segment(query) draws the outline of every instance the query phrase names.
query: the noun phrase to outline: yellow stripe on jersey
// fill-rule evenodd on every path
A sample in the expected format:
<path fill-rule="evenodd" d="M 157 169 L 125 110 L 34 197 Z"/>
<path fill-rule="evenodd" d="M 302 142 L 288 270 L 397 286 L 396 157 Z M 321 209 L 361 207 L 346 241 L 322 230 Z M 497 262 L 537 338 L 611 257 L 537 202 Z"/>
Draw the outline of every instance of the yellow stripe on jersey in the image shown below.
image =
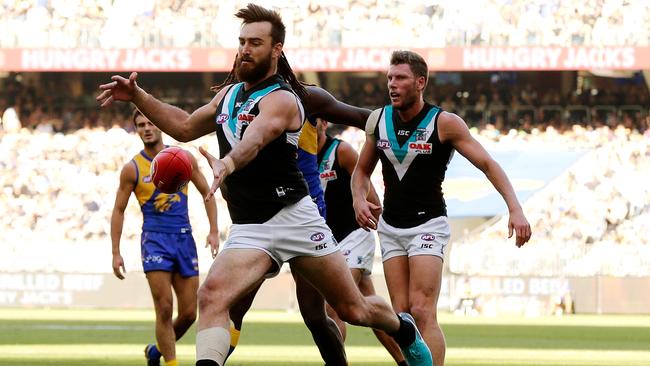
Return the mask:
<path fill-rule="evenodd" d="M 298 143 L 298 147 L 304 151 L 311 154 L 316 155 L 318 147 L 317 138 L 317 134 L 316 127 L 309 122 L 310 121 L 305 121 L 301 130 L 300 137 Z"/>

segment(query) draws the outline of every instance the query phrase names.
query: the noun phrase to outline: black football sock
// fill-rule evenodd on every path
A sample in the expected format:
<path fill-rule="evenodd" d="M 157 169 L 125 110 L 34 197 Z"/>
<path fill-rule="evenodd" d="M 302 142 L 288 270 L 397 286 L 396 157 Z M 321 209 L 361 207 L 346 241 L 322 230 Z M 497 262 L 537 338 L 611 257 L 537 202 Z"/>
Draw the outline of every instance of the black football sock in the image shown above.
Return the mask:
<path fill-rule="evenodd" d="M 415 327 L 411 323 L 404 320 L 398 316 L 400 323 L 400 327 L 396 332 L 392 333 L 388 333 L 398 344 L 402 349 L 412 344 L 415 340 L 416 332 Z"/>

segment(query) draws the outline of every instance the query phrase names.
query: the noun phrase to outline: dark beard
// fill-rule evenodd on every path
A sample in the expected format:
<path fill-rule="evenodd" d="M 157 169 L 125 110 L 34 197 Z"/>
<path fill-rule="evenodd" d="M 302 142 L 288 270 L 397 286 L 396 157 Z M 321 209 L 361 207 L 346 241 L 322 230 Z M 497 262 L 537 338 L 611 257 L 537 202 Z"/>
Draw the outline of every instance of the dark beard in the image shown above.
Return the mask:
<path fill-rule="evenodd" d="M 237 60 L 236 76 L 239 81 L 250 83 L 254 83 L 259 81 L 265 77 L 271 67 L 271 54 L 269 53 L 268 57 L 265 58 L 254 64 L 252 68 L 242 69 L 241 66 L 241 60 Z"/>

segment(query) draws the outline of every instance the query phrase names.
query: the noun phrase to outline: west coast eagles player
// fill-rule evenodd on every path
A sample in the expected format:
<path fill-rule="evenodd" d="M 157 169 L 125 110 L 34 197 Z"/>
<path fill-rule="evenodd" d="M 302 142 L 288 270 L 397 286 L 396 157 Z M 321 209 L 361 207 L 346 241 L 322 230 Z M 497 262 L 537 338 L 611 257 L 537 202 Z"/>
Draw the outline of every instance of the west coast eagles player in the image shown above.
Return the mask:
<path fill-rule="evenodd" d="M 165 194 L 157 190 L 149 176 L 151 162 L 158 152 L 165 148 L 161 131 L 136 109 L 132 117 L 136 130 L 144 145 L 144 149 L 122 168 L 119 186 L 111 219 L 112 263 L 114 273 L 117 278 L 124 279 L 125 273 L 124 262 L 120 252 L 120 242 L 124 219 L 124 214 L 130 195 L 134 193 L 141 207 L 143 218 L 141 241 L 142 264 L 152 294 L 156 317 L 156 344 L 150 344 L 145 349 L 145 356 L 149 365 L 160 365 L 160 356 L 164 357 L 166 366 L 176 366 L 175 342 L 182 337 L 195 320 L 197 312 L 198 268 L 197 250 L 191 231 L 188 213 L 188 205 L 187 186 L 177 193 Z M 219 243 L 215 199 L 204 203 L 210 226 L 206 245 L 210 246 L 213 256 L 217 253 Z M 196 159 L 190 156 L 193 168 L 191 180 L 202 195 L 206 195 L 210 189 L 206 180 L 198 168 Z M 177 318 L 173 319 L 173 302 L 172 289 L 178 300 Z"/>

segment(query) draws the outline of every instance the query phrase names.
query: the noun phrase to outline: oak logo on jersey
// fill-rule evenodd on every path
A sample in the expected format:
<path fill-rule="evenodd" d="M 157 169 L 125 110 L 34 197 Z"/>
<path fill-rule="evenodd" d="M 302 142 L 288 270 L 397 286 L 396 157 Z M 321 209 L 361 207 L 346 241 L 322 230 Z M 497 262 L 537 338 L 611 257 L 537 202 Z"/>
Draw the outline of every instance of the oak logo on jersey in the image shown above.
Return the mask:
<path fill-rule="evenodd" d="M 238 121 L 248 122 L 249 123 L 253 121 L 253 120 L 256 116 L 252 114 L 251 114 L 242 113 L 237 116 Z"/>
<path fill-rule="evenodd" d="M 414 152 L 418 154 L 432 154 L 432 144 L 430 143 L 414 142 L 410 142 L 408 148 L 409 150 Z"/>
<path fill-rule="evenodd" d="M 325 181 L 329 181 L 336 180 L 337 178 L 337 174 L 335 170 L 327 170 L 320 173 L 320 179 Z"/>
<path fill-rule="evenodd" d="M 379 139 L 378 141 L 377 139 L 376 147 L 379 149 L 383 150 L 390 149 L 392 146 L 391 142 L 389 140 L 383 139 Z"/>
<path fill-rule="evenodd" d="M 220 114 L 216 117 L 216 123 L 218 124 L 222 124 L 226 123 L 229 119 L 229 115 L 224 113 Z"/>

